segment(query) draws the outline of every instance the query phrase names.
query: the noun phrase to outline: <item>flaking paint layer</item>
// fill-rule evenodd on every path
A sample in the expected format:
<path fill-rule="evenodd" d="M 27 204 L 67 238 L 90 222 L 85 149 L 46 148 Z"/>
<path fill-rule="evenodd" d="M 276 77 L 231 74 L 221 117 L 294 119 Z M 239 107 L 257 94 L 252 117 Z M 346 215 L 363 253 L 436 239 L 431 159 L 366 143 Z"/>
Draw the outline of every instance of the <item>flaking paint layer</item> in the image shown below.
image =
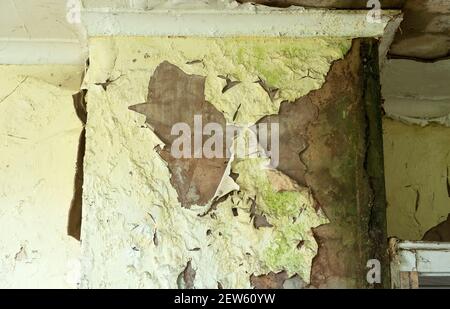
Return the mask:
<path fill-rule="evenodd" d="M 280 103 L 285 100 L 292 101 L 306 94 L 312 90 L 319 89 L 323 82 L 332 62 L 342 58 L 351 47 L 351 39 L 337 38 L 241 38 L 229 39 L 185 38 L 135 38 L 116 37 L 112 38 L 95 38 L 90 41 L 91 68 L 86 79 L 86 83 L 101 83 L 108 79 L 114 80 L 129 70 L 145 70 L 151 76 L 157 66 L 164 60 L 174 64 L 188 74 L 206 76 L 205 98 L 224 114 L 228 122 L 244 124 L 253 123 L 266 115 L 277 113 Z M 260 79 L 278 91 L 273 101 L 258 83 Z M 222 94 L 226 81 L 223 76 L 240 83 Z M 234 122 L 233 120 L 237 108 L 241 111 Z"/>
<path fill-rule="evenodd" d="M 208 213 L 204 207 L 193 206 L 189 209 L 181 207 L 175 190 L 170 183 L 170 174 L 167 165 L 153 149 L 164 145 L 145 124 L 145 117 L 129 110 L 129 106 L 146 101 L 149 80 L 157 66 L 164 61 L 172 63 L 188 74 L 206 76 L 205 98 L 226 116 L 227 121 L 242 124 L 254 123 L 264 116 L 277 113 L 281 102 L 285 100 L 291 101 L 321 87 L 332 62 L 343 57 L 352 42 L 348 39 L 274 39 L 126 38 L 92 38 L 90 44 L 90 67 L 84 84 L 87 89 L 88 111 L 83 223 L 83 287 L 153 287 L 178 288 L 177 280 L 189 262 L 195 274 L 194 288 L 250 288 L 250 276 L 285 270 L 291 275 L 298 274 L 308 283 L 312 259 L 318 250 L 311 229 L 328 221 L 320 212 L 315 211 L 312 198 L 307 188 L 301 188 L 286 176 L 276 171 L 267 171 L 259 168 L 258 160 L 246 159 L 233 165 L 231 169 L 239 174 L 238 183 L 242 189 L 234 192 Z M 252 198 L 255 194 L 260 213 L 265 215 L 272 227 L 255 228 L 252 222 L 254 212 Z M 260 84 L 261 80 L 272 89 L 279 89 L 272 99 Z M 241 82 L 224 92 L 226 78 Z M 280 190 L 279 183 L 289 186 L 289 190 Z M 111 81 L 105 91 L 100 83 Z"/>

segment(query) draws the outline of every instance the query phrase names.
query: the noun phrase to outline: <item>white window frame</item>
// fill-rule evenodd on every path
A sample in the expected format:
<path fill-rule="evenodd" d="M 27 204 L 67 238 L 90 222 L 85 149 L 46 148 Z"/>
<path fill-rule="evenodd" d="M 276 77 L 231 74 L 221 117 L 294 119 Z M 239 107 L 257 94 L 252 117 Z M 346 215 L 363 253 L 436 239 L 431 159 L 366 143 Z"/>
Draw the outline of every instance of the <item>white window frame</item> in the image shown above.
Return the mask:
<path fill-rule="evenodd" d="M 391 282 L 392 288 L 419 288 L 419 276 L 450 276 L 450 243 L 438 242 L 408 241 L 400 241 L 395 239 L 391 239 L 390 251 L 391 255 Z"/>

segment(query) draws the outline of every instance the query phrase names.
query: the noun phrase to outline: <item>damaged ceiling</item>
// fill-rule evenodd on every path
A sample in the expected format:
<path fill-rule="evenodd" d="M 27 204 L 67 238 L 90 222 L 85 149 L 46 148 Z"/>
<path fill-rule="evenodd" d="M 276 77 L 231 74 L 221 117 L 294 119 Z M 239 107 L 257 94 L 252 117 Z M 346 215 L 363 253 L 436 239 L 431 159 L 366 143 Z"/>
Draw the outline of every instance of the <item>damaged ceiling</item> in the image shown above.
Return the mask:
<path fill-rule="evenodd" d="M 404 19 L 391 47 L 390 53 L 391 57 L 402 58 L 409 58 L 425 60 L 437 60 L 450 57 L 450 1 L 446 0 L 409 0 L 403 8 L 404 12 Z"/>

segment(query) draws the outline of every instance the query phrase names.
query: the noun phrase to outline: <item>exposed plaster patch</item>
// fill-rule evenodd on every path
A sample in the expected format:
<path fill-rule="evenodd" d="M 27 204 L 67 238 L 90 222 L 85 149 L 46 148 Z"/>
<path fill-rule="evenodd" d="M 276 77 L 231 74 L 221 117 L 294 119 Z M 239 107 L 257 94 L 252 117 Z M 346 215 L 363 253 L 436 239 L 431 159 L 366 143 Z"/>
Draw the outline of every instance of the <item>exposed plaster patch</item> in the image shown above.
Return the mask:
<path fill-rule="evenodd" d="M 308 126 L 317 119 L 319 110 L 310 99 L 304 97 L 291 102 L 282 102 L 279 114 L 265 117 L 258 122 L 259 124 L 266 123 L 278 123 L 280 132 L 279 137 L 280 142 L 279 157 L 280 155 L 278 169 L 296 181 L 300 185 L 306 185 L 305 176 L 308 167 L 302 162 L 302 153 L 307 149 L 308 145 L 306 134 Z"/>
<path fill-rule="evenodd" d="M 146 122 L 153 128 L 155 133 L 165 144 L 164 148 L 159 148 L 158 152 L 168 165 L 172 175 L 171 182 L 177 191 L 181 205 L 188 208 L 193 205 L 205 205 L 214 198 L 228 163 L 226 144 L 222 134 L 219 137 L 221 144 L 215 142 L 208 148 L 213 148 L 221 154 L 215 158 L 206 158 L 203 150 L 209 140 L 209 135 L 204 132 L 203 126 L 212 123 L 217 124 L 224 134 L 225 130 L 225 117 L 212 105 L 204 99 L 205 78 L 197 75 L 187 75 L 176 66 L 167 62 L 162 62 L 157 68 L 149 83 L 149 87 L 147 103 L 131 106 L 130 109 L 146 116 Z M 182 132 L 177 132 L 175 136 L 172 131 L 175 124 L 183 124 Z M 179 145 L 180 135 L 184 135 L 183 144 Z M 174 152 L 176 151 L 185 157 L 177 157 Z M 219 135 L 215 127 L 214 135 Z M 189 133 L 185 132 L 187 124 Z M 200 118 L 197 122 L 196 117 Z"/>

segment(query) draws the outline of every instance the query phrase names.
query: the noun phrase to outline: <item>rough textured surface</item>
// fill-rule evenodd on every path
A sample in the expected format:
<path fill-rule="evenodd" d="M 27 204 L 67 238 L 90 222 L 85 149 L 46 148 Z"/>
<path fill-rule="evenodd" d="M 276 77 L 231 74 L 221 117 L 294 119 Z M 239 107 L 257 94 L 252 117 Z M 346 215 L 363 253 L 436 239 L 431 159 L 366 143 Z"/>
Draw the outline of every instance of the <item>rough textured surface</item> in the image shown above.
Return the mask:
<path fill-rule="evenodd" d="M 264 159 L 245 159 L 235 161 L 232 168 L 233 172 L 239 175 L 236 181 L 247 200 L 254 197 L 256 204 L 255 214 L 264 215 L 270 225 L 273 235 L 268 246 L 263 252 L 262 257 L 264 264 L 268 266 L 270 270 L 278 272 L 285 270 L 289 278 L 297 273 L 304 281 L 309 282 L 312 260 L 317 252 L 317 245 L 311 229 L 329 223 L 321 211 L 315 209 L 312 194 L 305 188 L 299 187 L 295 181 L 278 171 L 264 169 Z"/>
<path fill-rule="evenodd" d="M 280 121 L 280 150 L 297 156 L 288 158 L 286 171 L 299 182 L 304 181 L 306 186 L 314 193 L 317 208 L 323 208 L 332 223 L 315 228 L 315 235 L 320 245 L 311 273 L 311 285 L 319 287 L 368 287 L 364 276 L 366 271 L 364 262 L 353 264 L 345 263 L 357 255 L 360 262 L 375 258 L 381 262 L 383 280 L 379 286 L 386 286 L 389 278 L 387 265 L 385 204 L 381 131 L 381 103 L 377 48 L 376 42 L 368 40 L 356 40 L 352 49 L 345 59 L 334 63 L 322 88 L 312 92 L 292 103 L 283 103 L 279 115 L 267 117 L 268 122 L 271 118 Z M 283 163 L 283 154 L 280 158 L 280 168 Z M 338 251 L 339 261 L 335 260 Z M 329 190 L 323 190 L 324 184 Z M 351 157 L 356 158 L 352 163 Z M 337 104 L 336 98 L 340 98 Z"/>
<path fill-rule="evenodd" d="M 81 80 L 81 69 L 69 66 L 0 66 L 0 78 L 2 86 L 0 93 L 0 223 L 1 230 L 0 251 L 0 288 L 76 288 L 79 276 L 79 242 L 68 236 L 66 230 L 68 213 L 73 191 L 78 139 L 82 126 L 74 111 L 72 97 Z"/>
<path fill-rule="evenodd" d="M 170 183 L 170 172 L 163 160 L 154 149 L 163 146 L 163 142 L 144 125 L 145 118 L 127 109 L 131 105 L 153 99 L 147 90 L 150 77 L 154 75 L 156 69 L 164 60 L 174 64 L 187 74 L 206 76 L 205 92 L 207 101 L 223 113 L 228 122 L 232 123 L 237 110 L 251 106 L 255 113 L 242 113 L 238 123 L 246 124 L 255 122 L 265 115 L 277 112 L 281 101 L 302 96 L 311 90 L 319 88 L 332 61 L 341 58 L 351 44 L 348 39 L 227 39 L 223 40 L 205 39 L 100 38 L 91 40 L 91 65 L 85 82 L 88 92 L 87 150 L 85 160 L 85 187 L 82 235 L 83 253 L 83 287 L 177 287 L 186 283 L 187 263 L 194 288 L 211 287 L 251 287 L 250 276 L 286 270 L 290 276 L 298 274 L 304 282 L 309 282 L 311 262 L 318 249 L 310 228 L 327 222 L 322 213 L 316 210 L 310 191 L 292 183 L 287 193 L 280 184 L 289 183 L 287 176 L 275 173 L 268 176 L 258 167 L 261 162 L 250 159 L 235 162 L 230 168 L 238 174 L 237 182 L 245 189 L 231 193 L 205 214 L 205 208 L 193 205 L 189 210 L 180 206 L 177 192 Z M 264 215 L 271 226 L 255 228 L 252 219 L 256 214 Z M 277 88 L 279 93 L 272 100 L 267 90 Z M 223 91 L 229 82 L 226 78 L 240 83 Z M 250 85 L 257 91 L 249 92 L 242 84 Z M 106 90 L 101 86 L 107 80 L 111 81 Z M 234 92 L 234 96 L 223 99 L 224 95 Z M 250 99 L 236 101 L 242 95 Z M 268 179 L 281 179 L 272 184 Z M 269 109 L 264 102 L 271 102 Z"/>
<path fill-rule="evenodd" d="M 421 61 L 431 61 L 439 59 L 444 59 L 449 57 L 450 11 L 450 2 L 446 0 L 382 0 L 380 3 L 380 8 L 385 9 L 402 9 L 404 15 L 404 19 L 395 37 L 390 53 L 390 57 L 395 58 L 402 58 L 413 59 Z M 277 7 L 287 7 L 293 5 L 315 8 L 344 9 L 368 9 L 368 0 L 350 0 L 346 1 L 332 0 L 241 0 L 242 3 L 248 2 L 262 4 Z"/>
<path fill-rule="evenodd" d="M 146 71 L 151 76 L 158 65 L 165 60 L 176 65 L 185 73 L 206 76 L 205 87 L 205 99 L 223 113 L 228 123 L 247 124 L 254 123 L 264 116 L 278 112 L 280 103 L 285 100 L 293 101 L 312 90 L 320 88 L 330 67 L 331 62 L 343 57 L 351 45 L 351 39 L 333 38 L 302 39 L 282 38 L 202 39 L 198 37 L 192 45 L 192 39 L 184 38 L 173 39 L 167 38 L 151 38 L 144 40 L 127 40 L 121 36 L 113 38 L 98 38 L 91 40 L 91 62 L 95 67 L 84 81 L 88 84 L 102 83 L 108 80 L 115 80 L 130 70 Z M 260 79 L 279 91 L 272 101 L 259 83 Z M 241 83 L 223 93 L 221 92 L 227 84 L 224 76 Z M 233 121 L 237 109 L 240 111 Z M 131 56 L 124 52 L 126 47 Z M 104 54 L 105 49 L 110 53 Z"/>
<path fill-rule="evenodd" d="M 450 212 L 450 196 L 448 187 L 450 163 L 450 128 L 434 125 L 423 127 L 405 124 L 384 118 L 384 144 L 386 176 L 388 227 L 389 236 L 393 236 L 406 240 L 421 240 L 425 232 L 445 220 Z"/>

